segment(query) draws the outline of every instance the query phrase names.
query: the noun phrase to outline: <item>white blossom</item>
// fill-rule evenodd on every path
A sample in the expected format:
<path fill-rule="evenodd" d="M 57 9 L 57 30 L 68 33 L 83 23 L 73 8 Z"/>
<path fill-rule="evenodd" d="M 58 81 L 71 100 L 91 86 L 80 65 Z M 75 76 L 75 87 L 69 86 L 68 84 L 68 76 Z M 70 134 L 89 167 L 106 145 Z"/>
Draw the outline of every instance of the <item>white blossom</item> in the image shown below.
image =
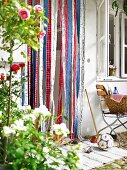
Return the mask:
<path fill-rule="evenodd" d="M 44 137 L 42 136 L 40 136 L 40 140 L 43 141 L 44 139 Z"/>
<path fill-rule="evenodd" d="M 36 119 L 36 115 L 32 113 L 31 114 L 27 114 L 23 116 L 23 120 L 27 120 L 32 119 L 33 123 Z"/>
<path fill-rule="evenodd" d="M 51 114 L 48 110 L 45 105 L 40 105 L 40 107 L 39 108 L 35 108 L 33 112 L 37 117 L 40 115 L 42 115 L 44 117 L 50 117 L 51 115 Z"/>
<path fill-rule="evenodd" d="M 69 135 L 69 130 L 68 129 L 64 123 L 60 123 L 62 124 L 54 124 L 52 128 L 53 132 L 57 135 L 62 135 L 63 137 L 67 137 L 68 133 Z"/>
<path fill-rule="evenodd" d="M 2 111 L 0 111 L 0 119 L 2 116 Z"/>
<path fill-rule="evenodd" d="M 18 105 L 18 110 L 21 111 L 25 111 L 25 106 Z"/>
<path fill-rule="evenodd" d="M 31 106 L 30 105 L 26 105 L 28 106 L 25 106 L 25 110 L 29 110 L 27 111 L 31 110 Z"/>
<path fill-rule="evenodd" d="M 27 129 L 26 125 L 25 127 L 24 124 L 24 120 L 20 119 L 18 121 L 17 119 L 14 123 L 14 124 L 11 125 L 12 128 L 16 130 L 20 130 L 18 131 L 22 130 L 20 131 L 26 131 Z"/>
<path fill-rule="evenodd" d="M 15 134 L 15 130 L 7 126 L 4 126 L 3 129 L 4 136 L 8 137 L 10 134 Z"/>
<path fill-rule="evenodd" d="M 43 147 L 43 152 L 48 153 L 49 152 L 49 148 L 47 147 Z"/>

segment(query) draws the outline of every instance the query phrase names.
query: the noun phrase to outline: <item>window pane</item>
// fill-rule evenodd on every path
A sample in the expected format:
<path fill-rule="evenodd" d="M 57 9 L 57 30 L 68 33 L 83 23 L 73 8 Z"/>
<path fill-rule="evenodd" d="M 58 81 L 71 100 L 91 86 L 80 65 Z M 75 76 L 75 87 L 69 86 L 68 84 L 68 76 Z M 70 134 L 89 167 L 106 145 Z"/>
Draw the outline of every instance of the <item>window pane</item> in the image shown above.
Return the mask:
<path fill-rule="evenodd" d="M 105 76 L 106 76 L 105 69 L 106 71 L 106 63 L 105 65 L 106 60 L 105 62 L 106 57 L 105 54 L 106 56 L 105 51 L 105 45 L 104 40 L 100 42 L 100 47 L 99 51 L 100 55 L 98 62 L 98 75 L 102 77 Z"/>
<path fill-rule="evenodd" d="M 105 4 L 104 2 L 100 8 L 100 20 L 99 18 L 100 23 L 99 28 L 100 26 L 99 30 L 100 28 L 100 37 L 102 37 L 105 33 Z"/>
<path fill-rule="evenodd" d="M 125 74 L 127 74 L 127 48 L 125 46 Z"/>
<path fill-rule="evenodd" d="M 125 19 L 125 43 L 127 46 L 127 19 Z"/>
<path fill-rule="evenodd" d="M 109 62 L 112 66 L 114 63 L 114 15 L 110 14 L 109 17 Z"/>

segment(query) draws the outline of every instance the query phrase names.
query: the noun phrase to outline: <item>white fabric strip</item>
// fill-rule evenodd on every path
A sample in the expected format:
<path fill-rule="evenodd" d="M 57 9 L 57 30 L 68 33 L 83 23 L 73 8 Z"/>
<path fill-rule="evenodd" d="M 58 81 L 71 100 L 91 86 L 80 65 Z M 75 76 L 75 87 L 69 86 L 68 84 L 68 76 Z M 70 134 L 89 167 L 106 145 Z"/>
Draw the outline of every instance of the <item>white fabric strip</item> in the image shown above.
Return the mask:
<path fill-rule="evenodd" d="M 25 79 L 26 81 L 24 83 L 24 97 L 25 97 L 24 101 L 24 105 L 28 105 L 28 77 L 27 79 L 28 75 L 28 60 L 26 56 L 25 61 Z M 27 57 L 27 45 L 25 45 L 25 51 Z"/>
<path fill-rule="evenodd" d="M 40 44 L 39 59 L 39 100 L 41 106 L 43 103 L 43 39 L 40 39 Z M 43 8 L 44 4 L 44 0 L 41 0 L 40 3 L 40 4 Z M 43 24 L 40 23 L 40 27 L 43 31 L 44 26 L 43 28 Z"/>
<path fill-rule="evenodd" d="M 57 22 L 58 6 L 58 1 L 52 1 L 52 14 L 51 19 L 52 27 L 51 25 L 52 29 L 51 28 L 52 32 L 52 41 L 53 43 L 51 45 L 51 84 L 50 99 L 50 112 L 52 109 L 52 113 L 53 115 L 55 114 L 54 101 L 54 87 L 55 77 L 56 61 L 56 53 L 57 37 Z"/>
<path fill-rule="evenodd" d="M 74 78 L 74 74 L 73 70 L 74 62 L 73 64 L 74 52 L 74 0 L 72 0 L 72 70 L 71 85 L 71 116 L 70 114 L 71 120 L 71 135 L 73 132 L 73 127 L 74 121 L 72 113 L 73 115 L 73 107 L 74 103 L 73 98 L 73 93 L 74 93 L 73 89 L 74 83 L 73 85 L 74 81 L 73 82 Z"/>
<path fill-rule="evenodd" d="M 84 86 L 85 84 L 84 80 L 85 76 L 84 78 L 85 74 L 85 10 L 86 0 L 81 0 L 80 11 L 80 91 L 79 96 L 80 94 L 79 99 L 80 99 L 79 102 L 79 124 L 78 133 L 78 137 L 81 141 L 83 139 L 81 135 L 82 131 L 82 127 L 81 129 L 82 123 L 83 112 L 84 104 L 84 99 L 85 93 L 84 95 L 85 90 Z"/>
<path fill-rule="evenodd" d="M 65 24 L 64 11 L 64 0 L 62 0 L 62 57 L 63 67 L 63 71 L 64 85 L 64 90 L 65 88 L 65 83 L 66 85 L 65 80 L 65 66 L 66 62 L 65 53 L 66 48 L 65 50 Z"/>
<path fill-rule="evenodd" d="M 63 91 L 63 101 L 65 104 L 65 100 L 66 96 L 65 98 L 66 92 L 65 94 L 66 85 L 65 80 L 66 82 L 66 70 L 65 72 L 66 68 L 66 63 L 65 50 L 66 52 L 65 45 L 65 17 L 64 10 L 65 12 L 64 7 L 65 3 L 64 5 L 64 0 L 62 0 L 62 57 L 63 71 L 63 80 L 64 78 L 63 83 L 64 83 L 63 86 L 64 90 Z"/>

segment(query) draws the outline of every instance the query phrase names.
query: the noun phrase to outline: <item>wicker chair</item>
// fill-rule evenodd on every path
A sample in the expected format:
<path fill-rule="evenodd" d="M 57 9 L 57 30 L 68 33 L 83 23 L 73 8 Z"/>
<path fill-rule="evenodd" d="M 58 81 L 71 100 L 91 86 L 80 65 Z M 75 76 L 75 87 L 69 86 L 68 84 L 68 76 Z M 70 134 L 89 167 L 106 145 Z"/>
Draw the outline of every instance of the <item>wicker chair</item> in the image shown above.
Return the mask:
<path fill-rule="evenodd" d="M 106 124 L 106 126 L 99 130 L 99 134 L 100 133 L 104 130 L 108 128 L 110 129 L 110 134 L 112 135 L 116 135 L 118 138 L 118 135 L 115 130 L 120 127 L 123 126 L 126 130 L 127 128 L 127 119 L 122 121 L 123 118 L 127 117 L 127 96 L 124 96 L 120 102 L 119 103 L 115 101 L 110 98 L 111 97 L 108 93 L 103 85 L 101 85 L 97 84 L 96 86 L 97 92 L 98 97 L 99 95 L 101 109 L 102 113 L 102 115 L 103 119 Z M 112 123 L 109 123 L 107 118 L 113 118 L 112 121 L 113 119 Z M 103 107 L 106 106 L 105 108 Z"/>

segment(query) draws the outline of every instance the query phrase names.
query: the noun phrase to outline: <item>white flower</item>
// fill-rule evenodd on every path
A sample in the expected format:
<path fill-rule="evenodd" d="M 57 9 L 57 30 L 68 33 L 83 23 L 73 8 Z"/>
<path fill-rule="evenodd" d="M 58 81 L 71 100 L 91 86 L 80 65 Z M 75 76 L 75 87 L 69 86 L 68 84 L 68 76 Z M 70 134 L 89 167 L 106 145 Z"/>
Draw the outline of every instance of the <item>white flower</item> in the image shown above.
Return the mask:
<path fill-rule="evenodd" d="M 42 136 L 40 136 L 40 140 L 43 141 L 44 139 L 44 137 Z"/>
<path fill-rule="evenodd" d="M 2 111 L 0 111 L 0 124 L 2 122 L 1 117 L 2 119 Z"/>
<path fill-rule="evenodd" d="M 21 111 L 25 111 L 25 106 L 18 105 L 18 110 Z"/>
<path fill-rule="evenodd" d="M 64 123 L 60 123 L 62 124 L 54 124 L 52 128 L 53 132 L 57 135 L 62 135 L 63 137 L 67 137 L 67 134 L 69 134 L 69 130 L 68 129 Z"/>
<path fill-rule="evenodd" d="M 30 109 L 31 111 L 31 107 L 32 106 L 29 105 L 25 106 L 25 110 L 29 111 Z"/>
<path fill-rule="evenodd" d="M 112 69 L 116 69 L 116 66 L 114 65 L 109 65 L 109 68 Z"/>
<path fill-rule="evenodd" d="M 41 112 L 40 108 L 35 108 L 33 111 L 33 112 L 37 118 L 41 113 Z"/>
<path fill-rule="evenodd" d="M 7 126 L 4 126 L 3 129 L 4 136 L 8 137 L 10 134 L 15 134 L 15 130 Z"/>
<path fill-rule="evenodd" d="M 48 110 L 45 105 L 41 105 L 39 108 L 35 108 L 33 112 L 36 116 L 37 118 L 40 114 L 41 115 L 44 117 L 50 117 L 51 115 L 51 114 Z"/>
<path fill-rule="evenodd" d="M 15 123 L 10 126 L 15 130 L 20 130 L 18 131 L 22 130 L 20 131 L 26 131 L 27 129 L 26 125 L 25 127 L 24 125 L 24 121 L 21 119 L 17 120 L 14 122 Z"/>
<path fill-rule="evenodd" d="M 49 152 L 49 148 L 47 147 L 43 147 L 43 152 L 48 153 Z"/>
<path fill-rule="evenodd" d="M 50 118 L 51 114 L 48 110 L 45 105 L 40 105 L 40 107 L 39 107 L 41 111 L 43 114 L 42 114 L 44 117 L 49 116 Z"/>
<path fill-rule="evenodd" d="M 2 116 L 2 111 L 0 111 L 0 119 Z"/>
<path fill-rule="evenodd" d="M 33 123 L 36 119 L 36 115 L 32 113 L 31 114 L 27 114 L 23 116 L 23 120 L 27 120 L 32 119 Z"/>

